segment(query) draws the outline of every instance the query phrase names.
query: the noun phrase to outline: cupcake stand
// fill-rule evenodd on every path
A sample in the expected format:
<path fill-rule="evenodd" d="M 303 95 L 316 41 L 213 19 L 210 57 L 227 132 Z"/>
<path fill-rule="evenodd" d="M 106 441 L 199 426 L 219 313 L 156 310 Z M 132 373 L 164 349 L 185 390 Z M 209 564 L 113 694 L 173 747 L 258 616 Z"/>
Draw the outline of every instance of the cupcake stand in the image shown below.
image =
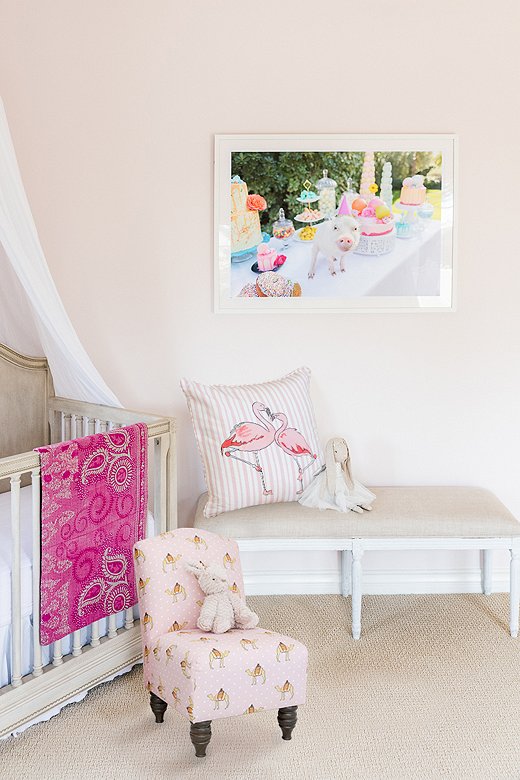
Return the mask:
<path fill-rule="evenodd" d="M 301 196 L 297 197 L 296 200 L 305 207 L 309 207 L 318 202 L 320 198 L 317 194 L 313 193 L 310 189 L 312 183 L 308 180 L 304 182 L 305 191 L 303 189 Z M 294 217 L 294 220 L 306 226 L 312 227 L 317 223 L 322 221 L 323 217 L 319 209 L 315 218 L 307 219 L 302 219 L 301 217 L 304 212 L 302 212 Z M 311 243 L 300 238 L 300 233 L 305 228 L 300 228 L 294 235 L 294 239 L 306 243 Z"/>

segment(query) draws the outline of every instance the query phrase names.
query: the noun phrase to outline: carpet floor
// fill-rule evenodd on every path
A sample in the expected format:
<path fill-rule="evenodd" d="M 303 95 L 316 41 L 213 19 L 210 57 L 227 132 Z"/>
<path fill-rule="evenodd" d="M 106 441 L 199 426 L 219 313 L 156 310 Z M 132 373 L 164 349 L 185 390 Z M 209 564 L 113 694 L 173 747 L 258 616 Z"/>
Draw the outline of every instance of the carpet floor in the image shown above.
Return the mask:
<path fill-rule="evenodd" d="M 508 633 L 508 598 L 502 594 L 486 597 L 478 595 L 372 596 L 363 598 L 363 636 L 355 643 L 349 633 L 350 601 L 337 596 L 251 597 L 250 604 L 261 615 L 261 625 L 293 635 L 308 645 L 310 661 L 307 705 L 301 707 L 292 742 L 283 742 L 274 712 L 261 712 L 251 716 L 215 721 L 206 759 L 196 759 L 189 737 L 189 723 L 168 709 L 163 726 L 155 724 L 142 683 L 141 668 L 93 690 L 82 703 L 70 705 L 49 722 L 35 726 L 17 738 L 0 743 L 0 776 L 5 780 L 36 778 L 43 780 L 110 778 L 116 780 L 179 778 L 183 780 L 261 780 L 293 779 L 434 780 L 441 778 L 496 780 L 520 778 L 520 640 L 512 640 Z"/>

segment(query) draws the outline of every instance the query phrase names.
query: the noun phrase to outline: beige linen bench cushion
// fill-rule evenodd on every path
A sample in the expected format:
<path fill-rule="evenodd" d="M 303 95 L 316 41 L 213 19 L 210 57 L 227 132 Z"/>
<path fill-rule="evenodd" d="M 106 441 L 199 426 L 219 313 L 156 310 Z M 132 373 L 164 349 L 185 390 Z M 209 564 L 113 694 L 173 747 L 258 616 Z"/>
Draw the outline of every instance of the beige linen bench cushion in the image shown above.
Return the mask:
<path fill-rule="evenodd" d="M 361 514 L 350 512 L 345 514 L 329 510 L 309 509 L 296 502 L 271 504 L 245 508 L 225 513 L 213 518 L 205 518 L 203 512 L 207 494 L 200 496 L 193 526 L 235 539 L 314 538 L 328 539 L 413 538 L 491 538 L 520 536 L 520 524 L 504 505 L 489 490 L 473 487 L 421 487 L 371 487 L 376 496 L 372 511 Z"/>

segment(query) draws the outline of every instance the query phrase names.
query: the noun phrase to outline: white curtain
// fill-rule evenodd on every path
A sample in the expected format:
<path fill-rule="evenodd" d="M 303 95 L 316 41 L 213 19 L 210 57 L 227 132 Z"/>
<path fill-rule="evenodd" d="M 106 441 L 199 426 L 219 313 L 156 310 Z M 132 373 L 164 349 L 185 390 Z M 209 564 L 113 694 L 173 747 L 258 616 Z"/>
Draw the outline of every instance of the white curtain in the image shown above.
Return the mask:
<path fill-rule="evenodd" d="M 20 174 L 3 104 L 0 98 L 0 342 L 24 354 L 47 357 L 53 377 L 56 395 L 80 400 L 120 406 L 116 397 L 95 368 L 81 344 L 63 305 L 49 271 L 26 196 Z"/>

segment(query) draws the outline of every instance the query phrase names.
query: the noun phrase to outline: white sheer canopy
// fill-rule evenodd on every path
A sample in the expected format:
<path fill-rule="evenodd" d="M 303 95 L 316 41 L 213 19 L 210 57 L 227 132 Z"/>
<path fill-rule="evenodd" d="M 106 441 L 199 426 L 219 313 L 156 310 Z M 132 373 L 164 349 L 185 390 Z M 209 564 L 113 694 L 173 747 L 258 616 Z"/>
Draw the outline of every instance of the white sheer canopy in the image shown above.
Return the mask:
<path fill-rule="evenodd" d="M 115 406 L 121 405 L 95 368 L 82 345 L 66 312 L 50 273 L 38 236 L 21 178 L 3 104 L 0 97 L 0 342 L 22 353 L 37 356 L 45 355 L 49 363 L 57 395 Z"/>

